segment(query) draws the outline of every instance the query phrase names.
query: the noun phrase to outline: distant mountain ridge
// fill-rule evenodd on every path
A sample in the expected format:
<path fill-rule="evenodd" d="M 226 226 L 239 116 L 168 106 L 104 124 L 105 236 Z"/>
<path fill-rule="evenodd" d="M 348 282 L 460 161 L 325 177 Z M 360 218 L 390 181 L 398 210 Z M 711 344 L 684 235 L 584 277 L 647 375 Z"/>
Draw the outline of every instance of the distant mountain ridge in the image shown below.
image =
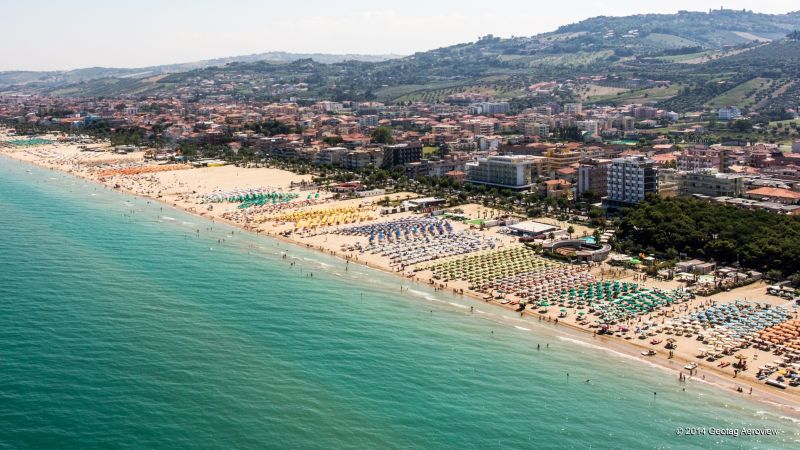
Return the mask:
<path fill-rule="evenodd" d="M 761 38 L 770 40 L 782 38 L 792 31 L 797 30 L 800 23 L 800 11 L 783 14 L 767 14 L 748 11 L 719 9 L 702 12 L 679 11 L 675 14 L 647 14 L 618 17 L 600 16 L 560 27 L 555 33 L 593 32 L 613 33 L 617 35 L 623 35 L 635 30 L 640 34 L 655 33 L 671 35 L 694 41 L 703 46 L 710 48 L 744 43 Z"/>
<path fill-rule="evenodd" d="M 164 74 L 181 72 L 237 62 L 243 62 L 266 61 L 280 63 L 287 63 L 303 59 L 311 59 L 326 64 L 330 64 L 348 61 L 378 62 L 404 57 L 400 55 L 327 54 L 323 53 L 295 53 L 279 51 L 219 58 L 182 63 L 135 68 L 92 67 L 70 70 L 46 71 L 0 71 L 0 87 L 32 85 L 45 88 L 85 82 L 97 79 L 113 77 L 120 78 L 141 78 Z"/>
<path fill-rule="evenodd" d="M 349 56 L 301 55 L 278 52 L 212 60 L 154 68 L 116 70 L 96 68 L 57 75 L 52 79 L 30 81 L 31 75 L 0 74 L 0 92 L 30 92 L 64 96 L 169 96 L 179 92 L 197 97 L 220 96 L 241 100 L 253 99 L 271 101 L 292 97 L 299 100 L 375 100 L 387 102 L 427 101 L 437 103 L 466 92 L 499 99 L 518 100 L 523 107 L 557 101 L 613 104 L 638 101 L 684 112 L 734 101 L 749 109 L 776 110 L 800 106 L 800 42 L 795 31 L 800 30 L 800 11 L 783 14 L 763 14 L 750 11 L 714 10 L 707 12 L 679 12 L 675 14 L 649 14 L 620 17 L 596 17 L 561 27 L 554 31 L 528 37 L 499 38 L 488 34 L 475 41 L 416 53 L 406 57 L 371 61 Z M 598 86 L 584 86 L 584 92 L 559 91 L 549 96 L 529 95 L 528 87 L 540 81 L 608 78 Z M 658 80 L 662 86 L 656 89 L 652 80 Z"/>

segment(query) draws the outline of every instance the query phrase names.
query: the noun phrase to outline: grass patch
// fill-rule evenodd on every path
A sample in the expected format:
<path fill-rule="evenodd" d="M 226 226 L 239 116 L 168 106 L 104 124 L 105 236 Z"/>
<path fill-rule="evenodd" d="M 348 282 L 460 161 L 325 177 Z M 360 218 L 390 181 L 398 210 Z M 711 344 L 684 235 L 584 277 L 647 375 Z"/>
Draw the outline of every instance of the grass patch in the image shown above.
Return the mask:
<path fill-rule="evenodd" d="M 693 47 L 698 45 L 698 43 L 692 40 L 669 34 L 655 33 L 651 33 L 644 38 L 645 41 L 664 48 L 670 48 Z"/>
<path fill-rule="evenodd" d="M 711 50 L 706 51 L 679 55 L 658 56 L 660 57 L 654 58 L 660 61 L 672 63 L 686 63 L 692 61 L 700 61 L 706 57 L 710 57 L 718 52 Z"/>
<path fill-rule="evenodd" d="M 757 91 L 766 87 L 771 81 L 764 78 L 754 78 L 739 85 L 719 95 L 706 103 L 706 107 L 717 108 L 731 105 L 743 108 L 753 106 L 756 102 L 754 96 Z"/>
<path fill-rule="evenodd" d="M 587 102 L 621 104 L 642 103 L 652 103 L 657 102 L 671 98 L 679 94 L 681 87 L 679 84 L 671 84 L 673 85 L 662 87 L 655 87 L 643 89 L 633 90 L 616 94 L 591 98 Z"/>
<path fill-rule="evenodd" d="M 580 52 L 567 54 L 546 56 L 538 57 L 530 61 L 529 66 L 532 67 L 548 66 L 565 67 L 576 67 L 588 65 L 601 60 L 605 60 L 615 52 L 608 50 L 594 52 Z"/>

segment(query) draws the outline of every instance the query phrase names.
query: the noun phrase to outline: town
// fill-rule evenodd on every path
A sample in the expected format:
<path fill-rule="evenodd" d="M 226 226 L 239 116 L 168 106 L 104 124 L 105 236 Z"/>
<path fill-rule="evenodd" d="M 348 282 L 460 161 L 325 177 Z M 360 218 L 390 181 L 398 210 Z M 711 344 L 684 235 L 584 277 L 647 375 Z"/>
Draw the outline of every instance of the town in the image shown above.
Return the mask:
<path fill-rule="evenodd" d="M 579 103 L 552 103 L 512 113 L 508 101 L 497 101 L 478 94 L 465 93 L 448 97 L 444 103 L 391 105 L 374 102 L 342 102 L 322 101 L 304 106 L 292 101 L 275 103 L 225 102 L 214 96 L 198 102 L 180 98 L 106 99 L 0 96 L 0 119 L 21 137 L 34 131 L 61 131 L 70 139 L 109 137 L 117 152 L 146 147 L 148 159 L 166 161 L 219 159 L 238 164 L 256 164 L 268 160 L 327 178 L 360 182 L 360 189 L 389 188 L 410 183 L 455 186 L 472 185 L 477 192 L 509 197 L 511 193 L 576 207 L 585 214 L 594 206 L 611 212 L 641 202 L 649 193 L 663 197 L 688 196 L 791 216 L 800 213 L 800 144 L 796 119 L 766 125 L 774 132 L 746 136 L 763 139 L 751 141 L 733 131 L 722 137 L 708 127 L 753 126 L 750 118 L 734 105 L 696 114 L 679 114 L 639 103 L 616 107 L 587 107 Z M 549 89 L 575 89 L 576 84 L 551 82 L 530 87 L 545 96 Z M 381 180 L 362 175 L 367 168 L 387 170 Z"/>
<path fill-rule="evenodd" d="M 172 65 L 35 72 L 0 72 L 0 254 L 16 255 L 17 262 L 5 264 L 12 307 L 39 296 L 44 310 L 71 311 L 62 322 L 81 326 L 68 337 L 107 328 L 111 346 L 137 335 L 122 353 L 137 360 L 111 377 L 126 380 L 153 360 L 156 374 L 177 374 L 169 390 L 197 381 L 225 393 L 229 382 L 248 391 L 224 407 L 243 404 L 287 383 L 288 397 L 253 405 L 259 410 L 296 401 L 301 390 L 323 388 L 332 399 L 385 399 L 410 408 L 410 416 L 385 416 L 397 424 L 426 415 L 418 394 L 432 397 L 431 410 L 472 397 L 486 383 L 515 392 L 495 394 L 504 408 L 534 398 L 526 417 L 575 396 L 580 423 L 622 405 L 671 437 L 694 433 L 664 412 L 690 409 L 699 429 L 768 430 L 787 437 L 785 416 L 761 414 L 716 420 L 736 400 L 794 416 L 800 403 L 800 84 L 796 77 L 800 52 L 800 13 L 765 14 L 724 9 L 696 12 L 592 18 L 531 37 L 483 35 L 472 42 L 401 56 L 313 54 L 267 53 L 285 60 L 262 60 L 258 54 Z M 18 334 L 17 323 L 45 333 L 62 325 L 61 316 L 27 324 L 27 313 L 5 326 Z M 200 359 L 236 367 L 215 378 Z M 297 411 L 275 413 L 315 417 L 318 397 Z M 69 339 L 49 338 L 69 354 Z M 590 441 L 559 441 L 558 446 L 582 446 Z M 372 420 L 372 407 L 353 409 Z M 155 339 L 136 334 L 152 327 Z M 392 446 L 369 438 L 369 447 Z M 171 351 L 188 342 L 185 355 Z M 345 378 L 356 383 L 337 392 Z M 248 386 L 247 373 L 261 378 Z"/>

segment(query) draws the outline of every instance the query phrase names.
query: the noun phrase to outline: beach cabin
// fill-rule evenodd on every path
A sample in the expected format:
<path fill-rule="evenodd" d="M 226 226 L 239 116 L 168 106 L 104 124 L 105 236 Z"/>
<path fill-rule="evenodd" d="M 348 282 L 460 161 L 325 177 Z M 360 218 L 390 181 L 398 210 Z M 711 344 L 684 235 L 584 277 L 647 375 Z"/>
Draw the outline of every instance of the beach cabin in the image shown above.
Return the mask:
<path fill-rule="evenodd" d="M 411 208 L 418 211 L 432 211 L 434 207 L 444 205 L 447 200 L 433 197 L 424 197 L 426 198 L 411 199 L 404 202 L 406 204 Z"/>
<path fill-rule="evenodd" d="M 550 233 L 561 235 L 561 231 L 557 226 L 540 222 L 532 221 L 525 221 L 514 224 L 508 225 L 507 228 L 510 234 L 521 237 L 545 237 Z"/>
<path fill-rule="evenodd" d="M 675 267 L 676 272 L 680 272 L 691 273 L 699 275 L 706 275 L 714 272 L 716 268 L 716 264 L 712 262 L 705 262 L 700 260 L 694 259 L 693 260 L 685 261 L 677 263 Z"/>
<path fill-rule="evenodd" d="M 716 264 L 712 262 L 702 263 L 697 265 L 693 268 L 693 272 L 699 275 L 705 275 L 710 274 L 714 272 L 716 268 Z"/>
<path fill-rule="evenodd" d="M 694 273 L 693 271 L 695 266 L 704 263 L 700 260 L 695 259 L 693 260 L 679 262 L 675 265 L 675 269 L 677 272 L 690 273 Z"/>

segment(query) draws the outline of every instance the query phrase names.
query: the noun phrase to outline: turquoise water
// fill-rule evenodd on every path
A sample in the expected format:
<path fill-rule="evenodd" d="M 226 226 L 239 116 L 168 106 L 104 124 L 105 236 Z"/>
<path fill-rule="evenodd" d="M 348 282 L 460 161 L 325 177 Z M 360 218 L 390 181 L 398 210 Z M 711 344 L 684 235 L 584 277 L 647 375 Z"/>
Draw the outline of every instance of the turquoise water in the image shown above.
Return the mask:
<path fill-rule="evenodd" d="M 610 448 L 708 448 L 798 448 L 798 421 L 775 409 L 698 383 L 690 383 L 684 392 L 671 373 L 565 338 L 562 330 L 516 319 L 511 314 L 416 286 L 400 294 L 400 279 L 357 266 L 346 269 L 340 260 L 233 230 L 155 203 L 113 192 L 70 176 L 33 167 L 0 157 L 0 448 Z M 675 427 L 767 427 L 778 429 L 778 437 L 676 436 Z"/>

